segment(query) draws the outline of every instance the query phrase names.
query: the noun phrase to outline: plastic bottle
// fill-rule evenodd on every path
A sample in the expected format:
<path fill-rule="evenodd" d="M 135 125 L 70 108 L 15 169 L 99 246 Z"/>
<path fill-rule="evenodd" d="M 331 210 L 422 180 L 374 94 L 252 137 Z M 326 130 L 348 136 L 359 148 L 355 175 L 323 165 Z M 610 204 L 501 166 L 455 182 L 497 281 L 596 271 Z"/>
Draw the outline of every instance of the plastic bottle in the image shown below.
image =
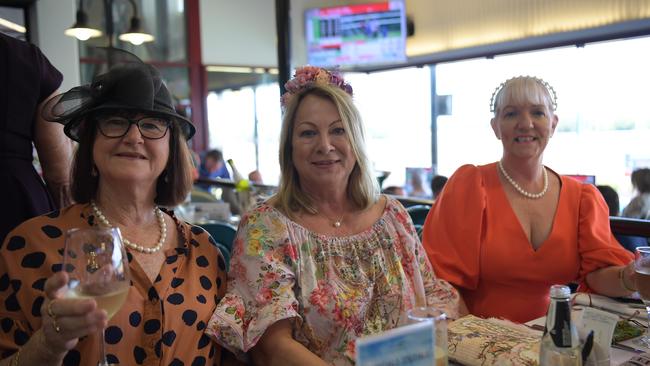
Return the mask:
<path fill-rule="evenodd" d="M 568 286 L 560 285 L 553 285 L 550 290 L 550 295 L 551 299 L 546 318 L 546 323 L 540 349 L 540 366 L 582 366 L 582 361 L 580 345 L 577 330 L 571 319 L 570 290 Z"/>

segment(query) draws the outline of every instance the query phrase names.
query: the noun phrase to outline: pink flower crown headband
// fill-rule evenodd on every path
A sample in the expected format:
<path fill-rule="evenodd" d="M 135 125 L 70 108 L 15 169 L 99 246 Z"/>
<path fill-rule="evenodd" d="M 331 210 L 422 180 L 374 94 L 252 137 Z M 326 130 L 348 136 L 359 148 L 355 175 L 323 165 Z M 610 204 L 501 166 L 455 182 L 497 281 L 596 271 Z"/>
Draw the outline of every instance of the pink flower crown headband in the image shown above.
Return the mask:
<path fill-rule="evenodd" d="M 557 110 L 557 94 L 553 87 L 547 82 L 540 78 L 532 76 L 519 76 L 508 79 L 503 82 L 496 88 L 492 94 L 490 104 L 490 112 L 496 112 L 496 98 L 499 93 L 510 81 L 521 78 L 533 79 L 534 80 L 546 89 L 551 99 L 551 102 L 553 106 L 553 110 Z"/>
<path fill-rule="evenodd" d="M 345 81 L 339 72 L 335 71 L 329 71 L 320 67 L 310 66 L 304 66 L 296 69 L 294 77 L 285 83 L 286 92 L 281 96 L 281 104 L 283 108 L 288 105 L 292 97 L 301 91 L 310 87 L 316 84 L 329 85 L 337 87 L 344 91 L 351 96 L 353 95 L 352 87 L 347 83 Z"/>

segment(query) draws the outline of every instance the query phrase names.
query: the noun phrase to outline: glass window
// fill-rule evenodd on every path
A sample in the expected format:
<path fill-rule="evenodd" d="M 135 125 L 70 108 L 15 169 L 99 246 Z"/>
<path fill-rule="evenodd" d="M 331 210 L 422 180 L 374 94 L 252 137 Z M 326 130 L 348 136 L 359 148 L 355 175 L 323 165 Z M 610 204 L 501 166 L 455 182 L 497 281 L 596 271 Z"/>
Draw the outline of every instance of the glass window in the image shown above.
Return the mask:
<path fill-rule="evenodd" d="M 279 143 L 282 120 L 281 121 L 280 91 L 277 83 L 272 83 L 257 87 L 257 105 L 258 127 L 258 148 L 259 170 L 262 174 L 265 184 L 278 185 L 280 177 L 279 154 Z"/>
<path fill-rule="evenodd" d="M 184 11 L 184 0 L 169 0 L 151 1 L 135 0 L 142 26 L 147 33 L 151 34 L 155 37 L 155 41 L 136 46 L 128 42 L 119 41 L 118 36 L 128 30 L 133 12 L 132 7 L 129 0 L 113 0 L 111 10 L 113 18 L 114 46 L 132 52 L 146 62 L 174 62 L 187 63 L 186 19 Z M 104 32 L 103 36 L 80 42 L 80 52 L 81 58 L 93 58 L 91 47 L 105 47 L 109 44 L 106 34 L 106 20 L 104 10 L 104 1 L 84 1 L 84 9 L 88 15 L 90 24 Z"/>
<path fill-rule="evenodd" d="M 25 17 L 23 8 L 19 8 L 4 6 L 0 6 L 0 31 L 4 34 L 24 41 L 26 40 L 26 36 Z"/>
<path fill-rule="evenodd" d="M 446 175 L 452 174 L 461 164 L 483 164 L 499 160 L 502 154 L 501 144 L 494 136 L 490 126 L 492 115 L 489 111 L 490 97 L 497 86 L 508 78 L 519 75 L 532 75 L 543 78 L 553 86 L 558 95 L 558 127 L 545 152 L 544 164 L 561 174 L 596 175 L 596 184 L 607 184 L 616 189 L 620 196 L 621 207 L 625 207 L 632 195 L 630 176 L 632 170 L 650 165 L 650 151 L 647 147 L 650 140 L 650 115 L 647 111 L 648 97 L 647 85 L 650 85 L 650 71 L 646 65 L 650 55 L 650 37 L 633 39 L 589 44 L 582 48 L 569 47 L 510 55 L 498 56 L 493 59 L 470 60 L 438 65 L 436 69 L 437 93 L 453 95 L 453 114 L 438 118 L 438 137 L 439 173 Z"/>
<path fill-rule="evenodd" d="M 544 163 L 560 174 L 596 176 L 596 184 L 610 184 L 620 195 L 621 207 L 625 207 L 632 195 L 630 176 L 633 169 L 650 166 L 650 151 L 647 147 L 650 140 L 650 114 L 646 110 L 650 72 L 646 64 L 650 56 L 650 37 L 589 44 L 582 48 L 569 47 L 440 64 L 435 67 L 438 95 L 451 95 L 451 114 L 437 117 L 438 173 L 449 176 L 462 164 L 485 164 L 499 160 L 503 148 L 491 129 L 490 97 L 497 86 L 506 79 L 519 75 L 532 75 L 543 78 L 553 86 L 558 95 L 558 127 L 545 152 Z M 406 168 L 431 167 L 431 108 L 430 67 L 402 69 L 372 73 L 348 73 L 344 76 L 353 86 L 355 103 L 361 112 L 366 130 L 369 155 L 376 170 L 392 172 L 383 185 L 406 185 Z M 278 140 L 281 121 L 277 83 L 216 90 L 208 99 L 210 133 L 210 146 L 223 148 L 225 157 L 234 157 L 242 172 L 248 172 L 259 166 L 266 182 L 276 184 L 279 173 L 278 158 Z M 255 118 L 258 122 L 257 141 L 255 137 Z"/>
<path fill-rule="evenodd" d="M 220 93 L 210 92 L 207 98 L 209 129 L 209 148 L 219 148 L 223 151 L 224 160 L 233 159 L 239 171 L 243 174 L 255 169 L 256 164 L 254 132 L 255 124 L 255 91 L 253 87 L 246 87 L 239 90 L 226 90 Z"/>
<path fill-rule="evenodd" d="M 276 76 L 265 72 L 250 73 L 232 72 L 208 72 L 208 79 L 210 92 L 207 98 L 207 104 L 209 132 L 209 148 L 218 148 L 222 150 L 225 160 L 232 158 L 241 174 L 247 174 L 254 170 L 259 170 L 263 178 L 265 184 L 278 185 L 280 173 L 278 159 L 279 139 L 281 122 L 280 99 L 279 89 Z"/>
<path fill-rule="evenodd" d="M 383 183 L 383 187 L 394 185 L 403 187 L 406 182 L 406 167 L 431 168 L 431 103 L 430 70 L 427 66 L 423 68 L 408 68 L 368 74 L 360 73 L 347 73 L 344 78 L 353 86 L 355 104 L 360 111 L 364 122 L 368 152 L 375 170 L 392 172 Z"/>

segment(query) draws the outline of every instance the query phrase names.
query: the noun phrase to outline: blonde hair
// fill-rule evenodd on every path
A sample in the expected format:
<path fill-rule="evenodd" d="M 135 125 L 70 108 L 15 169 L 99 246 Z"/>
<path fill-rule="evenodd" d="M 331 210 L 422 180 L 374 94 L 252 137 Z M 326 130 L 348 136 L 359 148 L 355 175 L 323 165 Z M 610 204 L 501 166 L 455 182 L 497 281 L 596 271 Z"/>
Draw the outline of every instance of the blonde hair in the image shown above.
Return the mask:
<path fill-rule="evenodd" d="M 312 95 L 329 100 L 336 106 L 344 126 L 345 132 L 356 160 L 355 165 L 349 177 L 347 191 L 348 197 L 354 206 L 359 209 L 366 209 L 377 201 L 379 192 L 378 183 L 374 177 L 366 151 L 364 133 L 361 117 L 349 94 L 337 87 L 325 84 L 315 84 L 298 92 L 292 97 L 286 106 L 281 131 L 279 156 L 281 172 L 281 177 L 278 191 L 274 198 L 274 206 L 290 217 L 294 217 L 293 213 L 304 211 L 314 214 L 317 210 L 313 202 L 313 198 L 301 189 L 299 176 L 292 160 L 292 138 L 294 130 L 296 113 L 300 104 L 306 95 Z"/>
<path fill-rule="evenodd" d="M 494 92 L 491 104 L 491 108 L 496 117 L 504 104 L 505 105 L 509 102 L 513 102 L 517 104 L 529 103 L 534 104 L 541 104 L 545 105 L 550 113 L 554 113 L 557 106 L 556 95 L 554 90 L 548 83 L 541 79 L 530 76 L 520 76 L 509 79 L 500 85 Z"/>

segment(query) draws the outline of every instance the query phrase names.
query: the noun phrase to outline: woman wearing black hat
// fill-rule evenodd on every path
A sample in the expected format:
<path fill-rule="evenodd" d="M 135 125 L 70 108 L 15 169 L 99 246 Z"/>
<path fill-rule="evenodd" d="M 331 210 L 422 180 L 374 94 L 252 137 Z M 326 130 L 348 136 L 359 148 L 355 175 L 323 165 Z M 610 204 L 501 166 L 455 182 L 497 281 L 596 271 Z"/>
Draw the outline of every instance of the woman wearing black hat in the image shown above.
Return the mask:
<path fill-rule="evenodd" d="M 173 206 L 183 201 L 192 186 L 192 163 L 186 142 L 195 132 L 190 122 L 175 112 L 170 94 L 156 69 L 141 62 L 131 54 L 113 50 L 106 57 L 114 66 L 106 73 L 95 77 L 92 84 L 75 88 L 53 99 L 43 112 L 46 119 L 64 124 L 66 135 L 79 142 L 73 169 L 73 197 L 78 204 L 26 221 L 9 234 L 0 250 L 0 351 L 6 359 L 0 364 L 41 365 L 96 365 L 99 355 L 97 330 L 105 328 L 107 361 L 124 365 L 220 364 L 221 350 L 203 335 L 203 330 L 226 287 L 223 258 L 207 233 L 177 219 L 172 212 L 162 210 L 157 206 Z M 108 322 L 105 311 L 97 308 L 94 300 L 64 299 L 61 291 L 67 277 L 60 272 L 65 232 L 70 229 L 97 225 L 119 227 L 128 251 L 132 282 L 125 305 Z"/>

